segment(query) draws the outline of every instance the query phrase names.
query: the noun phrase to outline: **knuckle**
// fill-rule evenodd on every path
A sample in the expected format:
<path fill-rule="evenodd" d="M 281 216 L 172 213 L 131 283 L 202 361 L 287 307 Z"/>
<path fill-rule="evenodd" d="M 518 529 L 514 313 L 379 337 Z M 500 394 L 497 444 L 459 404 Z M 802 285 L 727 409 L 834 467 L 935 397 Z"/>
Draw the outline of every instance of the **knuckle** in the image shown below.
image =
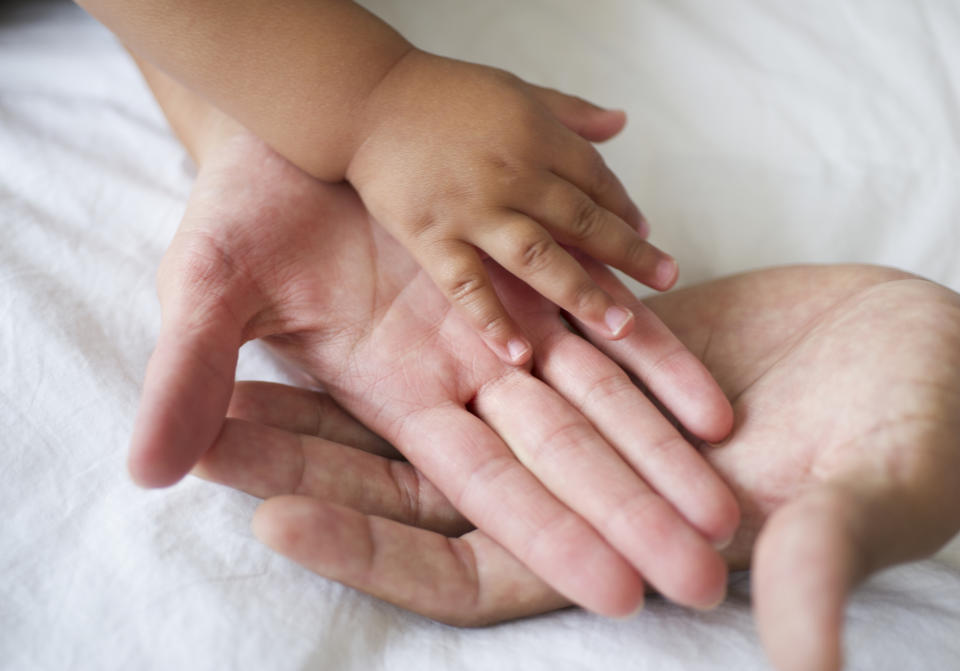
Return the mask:
<path fill-rule="evenodd" d="M 592 150 L 591 157 L 587 169 L 587 176 L 590 195 L 597 199 L 602 197 L 609 192 L 612 186 L 610 180 L 610 173 L 608 168 L 602 157 L 596 150 Z"/>
<path fill-rule="evenodd" d="M 589 200 L 584 199 L 576 206 L 571 223 L 570 233 L 574 239 L 582 242 L 592 237 L 599 232 L 602 225 L 602 216 L 600 210 L 594 202 Z"/>
<path fill-rule="evenodd" d="M 503 333 L 509 329 L 509 319 L 488 291 L 489 285 L 487 277 L 482 272 L 465 271 L 454 274 L 446 287 L 446 291 L 452 302 L 456 303 L 468 312 L 475 327 L 482 333 L 493 334 Z"/>
<path fill-rule="evenodd" d="M 406 221 L 406 233 L 410 239 L 417 241 L 425 241 L 430 238 L 436 229 L 437 220 L 432 212 L 422 212 Z"/>
<path fill-rule="evenodd" d="M 663 498 L 652 491 L 642 491 L 623 501 L 614 513 L 606 519 L 603 525 L 603 533 L 610 534 L 616 534 L 624 529 L 632 529 L 643 528 L 645 534 L 659 543 L 664 543 L 669 536 L 669 526 L 676 520 L 669 505 Z"/>
<path fill-rule="evenodd" d="M 605 375 L 591 383 L 585 393 L 581 402 L 583 408 L 597 407 L 602 408 L 608 406 L 612 400 L 626 394 L 639 393 L 639 389 L 634 385 L 622 370 L 617 370 L 610 374 Z"/>
<path fill-rule="evenodd" d="M 627 262 L 633 267 L 644 267 L 651 266 L 654 260 L 651 245 L 644 240 L 636 236 L 631 236 L 631 239 L 626 248 L 625 253 Z"/>
<path fill-rule="evenodd" d="M 175 249 L 172 245 L 170 252 L 164 256 L 158 274 L 163 278 L 172 278 L 181 288 L 194 290 L 201 293 L 213 289 L 219 290 L 232 282 L 239 275 L 232 255 L 225 245 L 211 236 L 200 234 L 194 234 L 179 241 Z"/>
<path fill-rule="evenodd" d="M 317 392 L 313 398 L 315 405 L 312 409 L 315 417 L 313 424 L 313 434 L 322 439 L 335 434 L 336 430 L 336 426 L 343 418 L 342 410 L 339 407 L 328 394 Z"/>
<path fill-rule="evenodd" d="M 415 526 L 420 526 L 422 519 L 422 502 L 420 481 L 416 472 L 411 470 L 407 464 L 390 459 L 387 463 L 388 474 L 394 484 L 398 503 L 403 518 Z"/>
<path fill-rule="evenodd" d="M 493 311 L 488 314 L 481 315 L 478 319 L 478 326 L 481 332 L 491 335 L 507 332 L 509 324 L 506 315 L 498 311 Z"/>
<path fill-rule="evenodd" d="M 554 243 L 552 239 L 546 236 L 539 236 L 524 242 L 518 247 L 518 257 L 519 265 L 530 272 L 535 272 L 541 270 L 549 264 L 551 254 L 554 248 Z"/>
<path fill-rule="evenodd" d="M 450 298 L 459 303 L 470 303 L 478 298 L 487 286 L 485 277 L 482 273 L 472 269 L 458 269 L 446 280 L 444 288 Z"/>
<path fill-rule="evenodd" d="M 588 445 L 595 436 L 591 426 L 581 421 L 572 421 L 553 428 L 542 437 L 538 446 L 529 450 L 528 458 L 530 466 L 536 468 L 538 464 L 548 461 L 553 463 L 562 462 L 575 462 L 584 456 L 583 446 Z"/>
<path fill-rule="evenodd" d="M 248 274 L 223 242 L 205 234 L 194 234 L 175 242 L 164 258 L 158 271 L 158 286 L 162 304 L 186 320 L 186 324 L 196 328 L 229 319 L 235 322 L 243 310 L 244 297 L 252 292 Z"/>
<path fill-rule="evenodd" d="M 599 308 L 605 301 L 603 293 L 591 280 L 588 279 L 582 282 L 579 282 L 570 287 L 567 292 L 567 302 L 578 312 L 588 311 L 592 308 Z"/>

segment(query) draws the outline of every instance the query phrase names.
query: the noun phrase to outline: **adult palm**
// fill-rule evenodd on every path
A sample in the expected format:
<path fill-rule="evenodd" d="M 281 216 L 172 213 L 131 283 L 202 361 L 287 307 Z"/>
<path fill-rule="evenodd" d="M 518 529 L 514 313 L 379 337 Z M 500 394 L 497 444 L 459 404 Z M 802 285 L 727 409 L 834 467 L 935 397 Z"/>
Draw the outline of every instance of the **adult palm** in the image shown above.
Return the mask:
<path fill-rule="evenodd" d="M 779 268 L 729 278 L 654 298 L 647 303 L 706 364 L 733 402 L 736 425 L 729 439 L 715 446 L 693 441 L 732 486 L 743 511 L 741 527 L 725 555 L 732 567 L 753 566 L 755 608 L 761 637 L 779 669 L 837 669 L 842 663 L 842 615 L 848 594 L 863 577 L 883 567 L 933 553 L 960 528 L 960 296 L 930 282 L 890 270 L 860 266 Z M 356 427 L 348 440 L 357 450 L 325 440 L 293 417 L 308 415 L 322 397 L 285 387 L 254 383 L 238 388 L 227 429 L 202 463 L 205 476 L 270 499 L 258 509 L 253 528 L 265 542 L 315 571 L 437 619 L 458 624 L 482 624 L 560 607 L 568 603 L 482 531 L 470 531 L 455 509 L 410 466 L 365 453 L 371 441 Z M 278 475 L 278 464 L 298 463 L 299 480 Z M 401 495 L 412 480 L 421 483 L 419 503 Z M 626 343 L 597 343 L 615 357 L 622 357 Z M 609 277 L 608 286 L 619 300 L 627 298 Z M 331 425 L 349 425 L 332 412 Z"/>
<path fill-rule="evenodd" d="M 131 452 L 130 470 L 140 483 L 157 486 L 173 483 L 190 468 L 220 433 L 233 384 L 238 347 L 246 340 L 264 338 L 317 379 L 341 405 L 399 449 L 451 499 L 462 513 L 567 597 L 600 613 L 618 615 L 634 610 L 643 598 L 643 577 L 679 603 L 707 608 L 723 597 L 726 568 L 712 543 L 730 540 L 739 515 L 731 492 L 701 457 L 616 364 L 566 328 L 556 308 L 540 300 L 503 272 L 498 273 L 505 302 L 515 315 L 524 317 L 536 349 L 536 373 L 507 366 L 489 351 L 400 246 L 372 222 L 349 187 L 322 184 L 295 169 L 250 135 L 239 131 L 208 151 L 181 227 L 160 267 L 159 284 L 165 322 L 147 374 Z M 694 433 L 710 440 L 724 437 L 732 421 L 728 403 L 703 366 L 648 310 L 639 310 L 635 332 L 620 343 L 621 362 Z"/>

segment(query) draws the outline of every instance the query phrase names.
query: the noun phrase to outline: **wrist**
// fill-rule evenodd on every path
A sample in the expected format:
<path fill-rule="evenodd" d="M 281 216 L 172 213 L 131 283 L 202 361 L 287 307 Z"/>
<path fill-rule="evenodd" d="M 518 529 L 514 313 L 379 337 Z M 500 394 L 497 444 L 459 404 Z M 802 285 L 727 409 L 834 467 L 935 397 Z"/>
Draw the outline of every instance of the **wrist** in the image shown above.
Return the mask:
<path fill-rule="evenodd" d="M 411 71 L 420 68 L 425 58 L 437 58 L 407 42 L 407 48 L 398 54 L 376 83 L 363 98 L 358 108 L 353 129 L 350 135 L 352 145 L 344 172 L 344 178 L 359 190 L 365 171 L 363 167 L 374 144 L 373 140 L 380 134 L 385 124 L 397 117 L 404 93 L 410 93 L 403 81 L 408 79 Z"/>

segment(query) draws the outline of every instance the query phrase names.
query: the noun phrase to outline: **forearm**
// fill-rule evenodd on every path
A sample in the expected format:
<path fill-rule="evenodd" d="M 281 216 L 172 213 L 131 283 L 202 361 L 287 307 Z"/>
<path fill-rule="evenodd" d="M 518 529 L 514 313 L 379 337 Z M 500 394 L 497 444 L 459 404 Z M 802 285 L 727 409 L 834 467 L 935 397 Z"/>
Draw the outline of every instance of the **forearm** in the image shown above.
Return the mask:
<path fill-rule="evenodd" d="M 342 180 L 350 159 L 364 135 L 363 106 L 369 94 L 411 47 L 397 32 L 364 9 L 346 0 L 289 0 L 281 3 L 264 0 L 77 0 L 79 4 L 113 30 L 139 58 L 150 61 L 248 127 L 295 164 L 318 178 L 333 181 Z M 144 72 L 152 86 L 151 73 Z"/>

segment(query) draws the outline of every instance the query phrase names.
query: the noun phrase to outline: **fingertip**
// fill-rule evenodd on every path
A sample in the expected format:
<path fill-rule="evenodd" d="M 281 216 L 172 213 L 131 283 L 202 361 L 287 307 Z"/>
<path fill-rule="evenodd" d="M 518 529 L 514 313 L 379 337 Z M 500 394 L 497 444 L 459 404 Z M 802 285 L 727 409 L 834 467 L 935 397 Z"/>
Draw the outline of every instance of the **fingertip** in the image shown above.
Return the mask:
<path fill-rule="evenodd" d="M 723 391 L 702 362 L 686 350 L 683 357 L 676 357 L 669 377 L 656 383 L 650 382 L 657 397 L 666 405 L 687 431 L 708 443 L 719 443 L 726 439 L 733 429 L 735 421 L 734 411 Z"/>
<path fill-rule="evenodd" d="M 680 605 L 703 611 L 715 609 L 726 597 L 728 572 L 726 564 L 718 552 L 697 533 L 688 528 L 691 539 L 696 538 L 693 543 L 685 543 L 682 552 L 673 551 L 668 559 L 667 574 L 661 568 L 661 576 L 654 586 L 664 597 Z"/>
<path fill-rule="evenodd" d="M 645 596 L 641 593 L 638 601 L 632 609 L 622 614 L 615 614 L 608 616 L 613 619 L 626 621 L 634 619 L 640 615 L 645 609 Z"/>
<path fill-rule="evenodd" d="M 143 489 L 157 489 L 169 487 L 177 483 L 183 478 L 183 474 L 171 472 L 159 472 L 156 470 L 145 470 L 142 468 L 128 464 L 128 471 L 134 484 Z"/>
<path fill-rule="evenodd" d="M 724 578 L 719 587 L 712 598 L 705 598 L 701 604 L 696 604 L 692 607 L 702 612 L 706 612 L 714 610 L 720 606 L 726 599 L 728 589 L 726 575 L 724 575 Z"/>
<path fill-rule="evenodd" d="M 730 546 L 734 539 L 740 523 L 741 512 L 739 504 L 731 491 L 720 480 L 717 490 L 714 494 L 708 511 L 706 511 L 700 527 L 710 540 L 714 548 L 719 552 Z"/>
<path fill-rule="evenodd" d="M 679 268 L 676 259 L 669 255 L 663 254 L 661 258 L 658 260 L 654 270 L 654 276 L 650 286 L 660 291 L 664 291 L 668 290 L 674 286 L 679 276 Z"/>
<path fill-rule="evenodd" d="M 594 142 L 602 142 L 610 139 L 617 135 L 624 129 L 627 119 L 626 113 L 622 110 L 593 107 L 591 112 L 576 132 L 585 139 Z"/>
<path fill-rule="evenodd" d="M 274 533 L 276 528 L 274 516 L 274 510 L 276 507 L 275 499 L 271 498 L 263 502 L 256 508 L 251 521 L 251 529 L 254 535 L 259 541 L 272 548 L 277 550 Z"/>
<path fill-rule="evenodd" d="M 300 546 L 307 526 L 307 520 L 314 515 L 315 511 L 311 501 L 303 496 L 285 495 L 271 498 L 261 503 L 255 511 L 251 523 L 251 528 L 256 538 L 275 551 L 288 555 Z"/>
<path fill-rule="evenodd" d="M 622 580 L 618 580 L 613 576 L 608 576 L 604 579 L 608 583 L 603 587 L 614 587 L 614 590 L 594 589 L 594 602 L 587 605 L 581 606 L 586 610 L 602 616 L 617 619 L 627 619 L 636 616 L 645 607 L 644 582 L 635 571 L 629 569 L 629 574 L 624 576 Z"/>
<path fill-rule="evenodd" d="M 709 443 L 719 443 L 725 440 L 733 430 L 734 422 L 734 413 L 731 405 L 711 377 L 709 383 L 704 385 L 705 389 L 698 402 L 698 409 L 696 415 L 690 418 L 688 422 L 684 422 L 684 426 L 698 437 Z"/>
<path fill-rule="evenodd" d="M 600 108 L 604 114 L 608 117 L 608 123 L 610 124 L 609 128 L 616 128 L 615 132 L 621 131 L 626 125 L 628 117 L 626 111 L 620 108 Z"/>
<path fill-rule="evenodd" d="M 182 468 L 169 460 L 163 450 L 151 449 L 150 443 L 146 443 L 137 435 L 136 428 L 127 460 L 127 471 L 135 485 L 144 489 L 153 489 L 169 487 L 180 481 L 187 474 L 187 468 Z"/>
<path fill-rule="evenodd" d="M 718 552 L 712 547 L 708 546 L 709 550 L 702 553 L 700 559 L 697 564 L 688 575 L 685 598 L 682 603 L 698 610 L 704 611 L 713 610 L 725 600 L 727 591 L 728 568 Z"/>

